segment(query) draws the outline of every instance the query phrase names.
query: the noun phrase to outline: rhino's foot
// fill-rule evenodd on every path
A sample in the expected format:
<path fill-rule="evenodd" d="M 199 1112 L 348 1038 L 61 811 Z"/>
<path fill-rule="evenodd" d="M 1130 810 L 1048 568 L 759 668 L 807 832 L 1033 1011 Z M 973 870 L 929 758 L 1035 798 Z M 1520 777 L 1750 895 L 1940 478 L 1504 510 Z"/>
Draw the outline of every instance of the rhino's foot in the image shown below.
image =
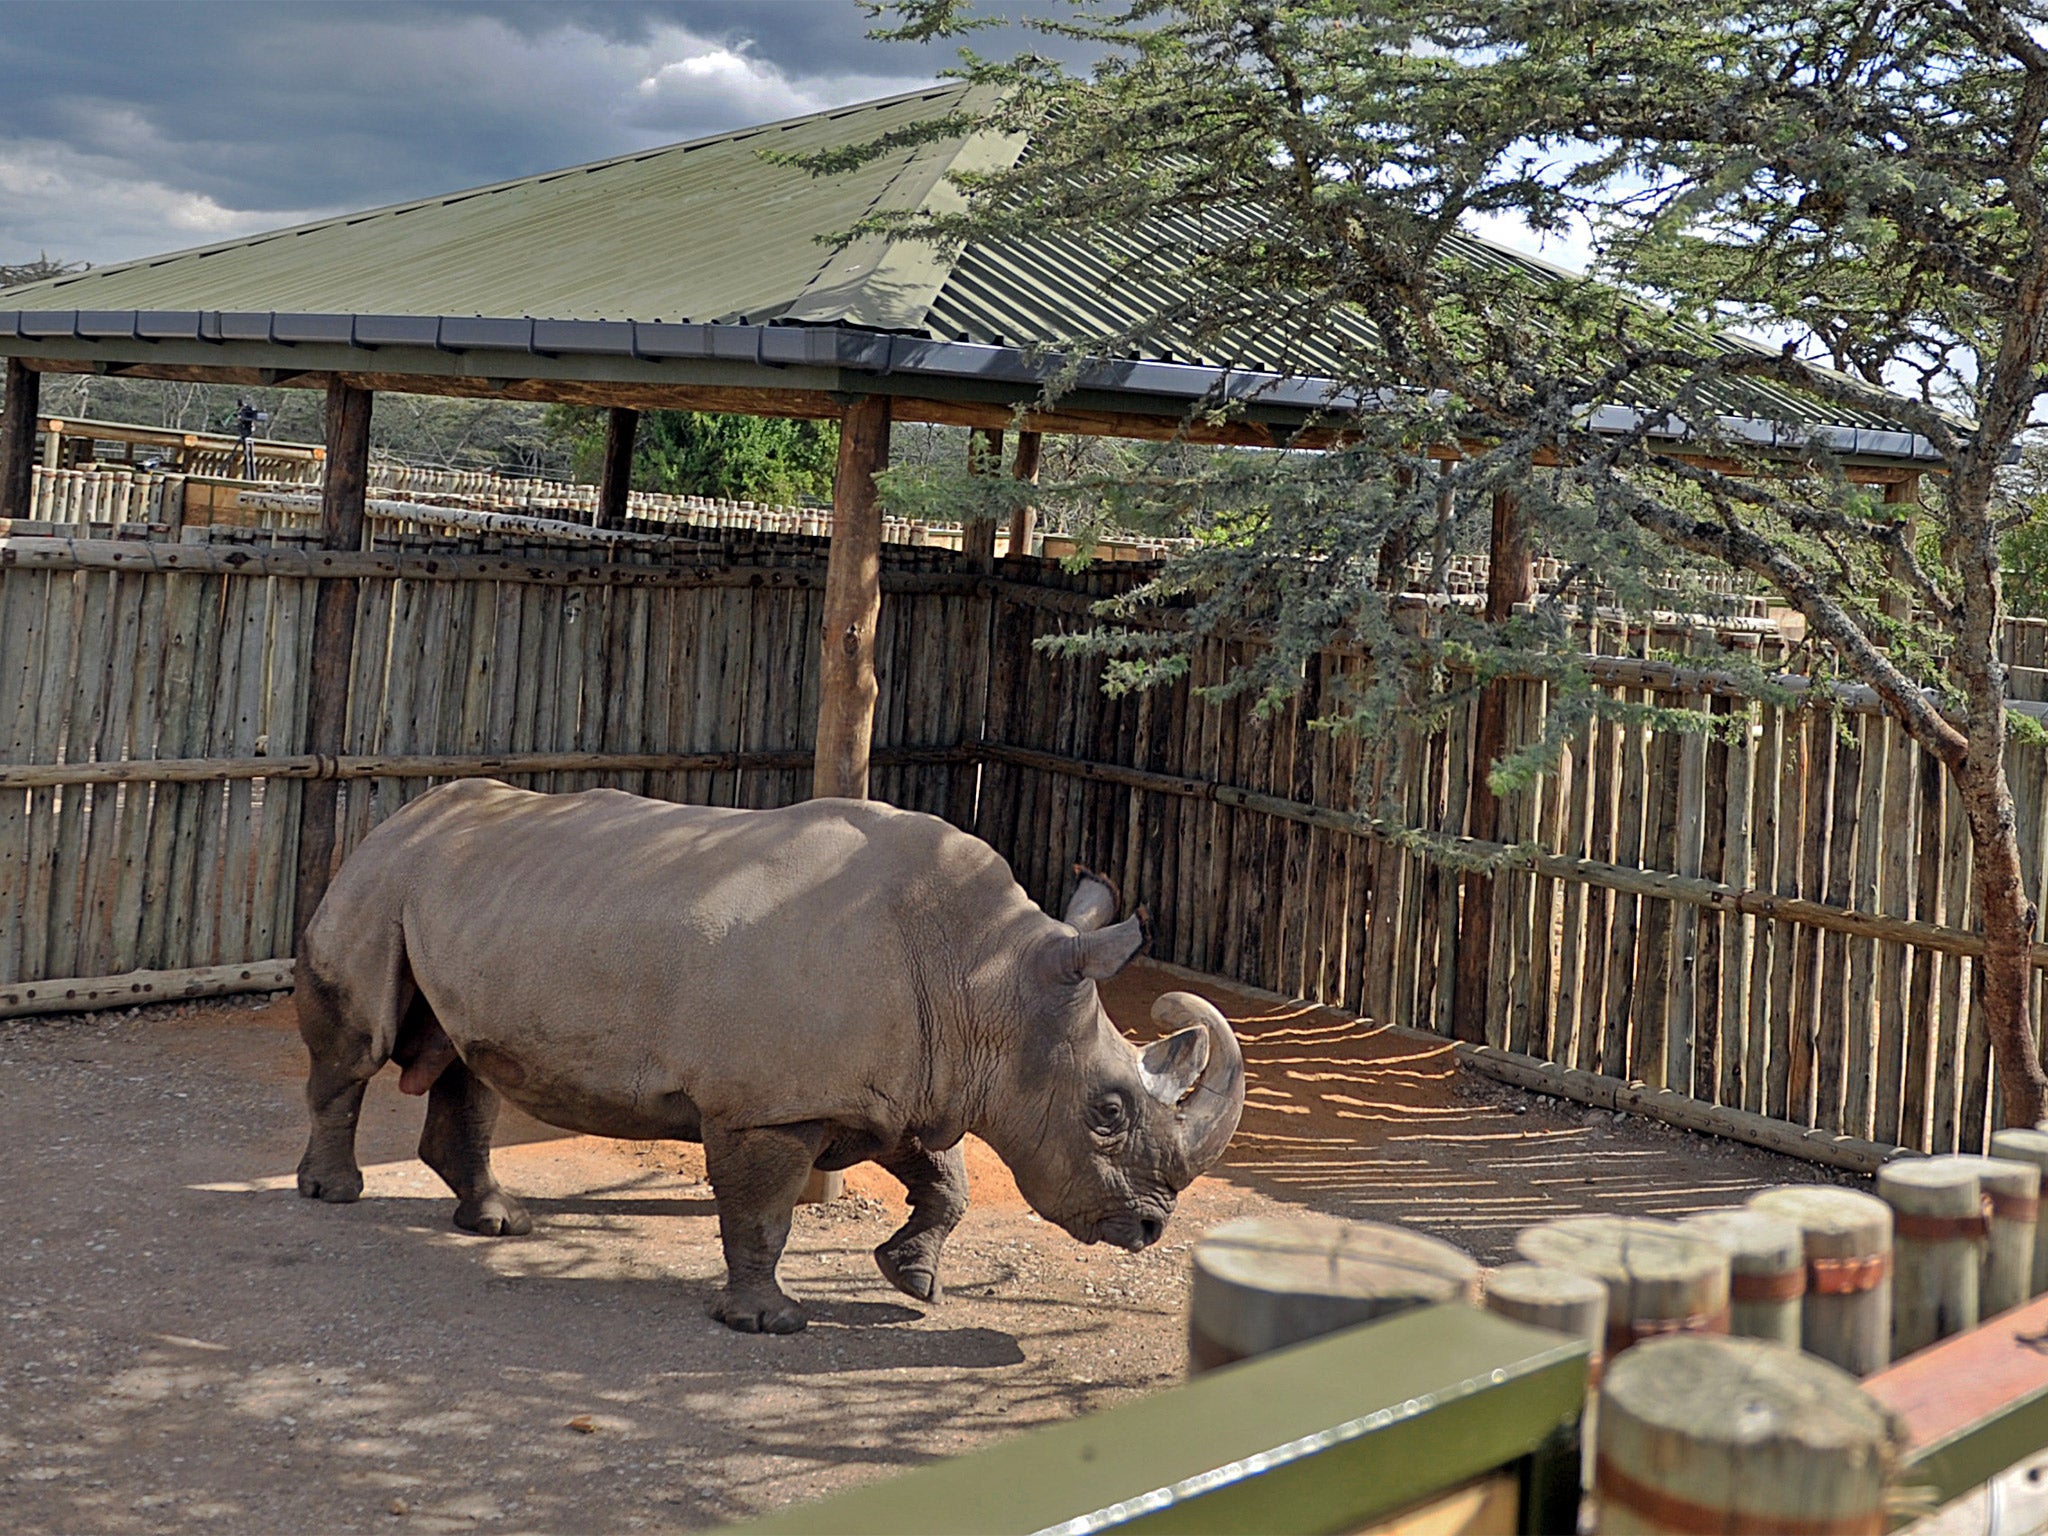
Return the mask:
<path fill-rule="evenodd" d="M 792 1334 L 803 1330 L 807 1324 L 806 1314 L 798 1304 L 778 1291 L 763 1292 L 736 1292 L 722 1288 L 714 1297 L 708 1308 L 709 1316 L 741 1333 Z"/>
<path fill-rule="evenodd" d="M 364 1177 L 360 1169 L 352 1165 L 337 1167 L 316 1165 L 310 1158 L 301 1163 L 297 1171 L 297 1189 L 301 1197 L 331 1203 L 352 1203 L 360 1198 L 364 1185 Z"/>
<path fill-rule="evenodd" d="M 899 1291 L 919 1301 L 937 1305 L 944 1300 L 944 1290 L 939 1276 L 937 1244 L 923 1241 L 918 1236 L 907 1239 L 898 1234 L 872 1250 L 880 1272 Z"/>
<path fill-rule="evenodd" d="M 502 1190 L 493 1190 L 472 1200 L 460 1201 L 452 1219 L 458 1228 L 487 1236 L 523 1236 L 532 1230 L 532 1219 L 517 1200 Z"/>

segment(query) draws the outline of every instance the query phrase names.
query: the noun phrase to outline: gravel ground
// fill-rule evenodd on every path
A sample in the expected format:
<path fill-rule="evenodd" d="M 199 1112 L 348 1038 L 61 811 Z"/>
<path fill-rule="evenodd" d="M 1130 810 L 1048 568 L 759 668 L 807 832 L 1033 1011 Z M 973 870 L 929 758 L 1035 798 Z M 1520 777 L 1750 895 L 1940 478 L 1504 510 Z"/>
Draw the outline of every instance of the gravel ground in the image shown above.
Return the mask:
<path fill-rule="evenodd" d="M 902 1218 L 897 1186 L 872 1166 L 850 1172 L 847 1199 L 799 1211 L 783 1281 L 812 1308 L 812 1328 L 790 1339 L 735 1336 L 702 1313 L 719 1273 L 713 1206 L 696 1147 L 570 1137 L 508 1112 L 500 1131 L 499 1174 L 538 1218 L 529 1239 L 478 1239 L 449 1225 L 452 1197 L 411 1155 L 423 1109 L 386 1074 L 371 1087 L 360 1144 L 369 1184 L 361 1204 L 331 1208 L 297 1199 L 290 1176 L 303 1143 L 302 1058 L 287 997 L 0 1023 L 0 1515 L 0 1530 L 28 1533 L 418 1531 L 566 1532 L 686 1530 L 742 1518 L 1159 1388 L 1181 1373 L 1188 1246 L 1218 1221 L 1301 1206 L 1421 1227 L 1495 1262 L 1529 1221 L 1580 1209 L 1668 1215 L 1738 1201 L 1756 1188 L 1822 1173 L 1757 1151 L 1526 1097 L 1459 1071 L 1441 1045 L 1204 986 L 1241 1028 L 1251 1069 L 1250 1107 L 1228 1163 L 1187 1192 L 1165 1242 L 1141 1255 L 1079 1246 L 1028 1212 L 994 1156 L 970 1143 L 976 1206 L 948 1248 L 948 1302 L 920 1308 L 885 1286 L 868 1253 Z M 1154 993 L 1184 983 L 1140 965 L 1111 987 L 1110 1008 L 1136 1034 Z"/>

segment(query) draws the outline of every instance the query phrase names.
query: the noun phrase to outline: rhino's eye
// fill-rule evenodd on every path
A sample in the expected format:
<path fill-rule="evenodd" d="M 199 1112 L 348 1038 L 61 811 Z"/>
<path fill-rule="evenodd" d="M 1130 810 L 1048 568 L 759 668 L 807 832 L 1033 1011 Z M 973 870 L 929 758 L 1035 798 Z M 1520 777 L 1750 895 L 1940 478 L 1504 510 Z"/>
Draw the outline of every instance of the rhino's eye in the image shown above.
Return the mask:
<path fill-rule="evenodd" d="M 1129 1102 L 1121 1092 L 1112 1092 L 1097 1099 L 1088 1108 L 1087 1117 L 1091 1130 L 1104 1137 L 1118 1135 L 1126 1129 L 1129 1117 Z"/>

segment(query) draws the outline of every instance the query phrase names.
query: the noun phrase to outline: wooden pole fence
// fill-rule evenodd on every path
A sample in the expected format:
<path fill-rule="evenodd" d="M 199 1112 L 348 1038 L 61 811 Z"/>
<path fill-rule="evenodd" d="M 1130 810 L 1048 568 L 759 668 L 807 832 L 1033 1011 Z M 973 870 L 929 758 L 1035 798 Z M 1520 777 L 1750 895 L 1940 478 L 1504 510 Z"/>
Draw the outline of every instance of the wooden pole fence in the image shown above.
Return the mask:
<path fill-rule="evenodd" d="M 318 781 L 393 778 L 459 778 L 573 772 L 801 771 L 813 767 L 813 753 L 801 749 L 721 752 L 655 753 L 521 752 L 489 754 L 296 756 L 192 759 L 152 759 L 49 765 L 0 765 L 0 790 L 141 783 L 190 783 L 258 779 Z M 919 766 L 971 762 L 977 754 L 973 746 L 953 747 L 883 747 L 871 752 L 877 767 Z"/>
<path fill-rule="evenodd" d="M 1056 754 L 985 742 L 977 749 L 985 759 L 1040 771 L 1243 808 L 1283 820 L 1357 836 L 1397 840 L 1410 851 L 1451 868 L 1488 864 L 1496 872 L 1521 872 L 1681 903 L 1724 913 L 1748 915 L 1974 957 L 1984 954 L 1983 936 L 1934 924 L 1859 911 L 1704 879 L 1615 865 L 1463 836 L 1418 835 L 1385 818 L 1333 809 L 1208 781 L 1095 762 L 1069 760 Z M 2032 964 L 2048 970 L 2048 944 L 2035 944 Z"/>
<path fill-rule="evenodd" d="M 823 573 L 809 568 L 706 563 L 641 565 L 533 560 L 497 555 L 448 555 L 367 551 L 347 552 L 267 546 L 209 546 L 35 536 L 0 541 L 0 569 L 218 574 L 325 580 L 396 579 L 430 581 L 495 581 L 550 585 L 628 587 L 733 587 L 821 591 L 827 584 Z M 984 590 L 986 578 L 945 571 L 892 571 L 881 575 L 884 592 L 972 595 Z"/>

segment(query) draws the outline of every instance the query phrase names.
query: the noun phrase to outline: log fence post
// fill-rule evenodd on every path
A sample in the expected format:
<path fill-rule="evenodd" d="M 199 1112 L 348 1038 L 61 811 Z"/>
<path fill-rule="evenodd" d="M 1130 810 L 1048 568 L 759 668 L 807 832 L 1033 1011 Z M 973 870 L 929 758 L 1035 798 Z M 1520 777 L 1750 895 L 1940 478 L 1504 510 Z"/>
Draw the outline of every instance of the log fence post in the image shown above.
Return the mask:
<path fill-rule="evenodd" d="M 2029 1163 L 2042 1170 L 2044 1178 L 2048 1178 L 2048 1133 L 2036 1128 L 2008 1128 L 1995 1131 L 1991 1139 L 1991 1155 L 1996 1158 Z M 2032 1296 L 2048 1292 L 2048 1223 L 2040 1222 L 2037 1216 L 2032 1265 L 2028 1294 Z"/>
<path fill-rule="evenodd" d="M 1519 1257 L 1535 1264 L 1572 1271 L 1604 1283 L 1609 1293 L 1606 1354 L 1610 1367 L 1618 1355 L 1646 1338 L 1675 1333 L 1727 1334 L 1729 1326 L 1730 1263 L 1722 1246 L 1671 1222 L 1638 1218 L 1578 1215 L 1524 1229 L 1514 1244 Z"/>
<path fill-rule="evenodd" d="M 1885 1497 L 1899 1448 L 1894 1420 L 1850 1375 L 1828 1362 L 1752 1339 L 1686 1337 L 1652 1340 L 1613 1364 L 1602 1387 L 1595 1481 L 1600 1533 L 1795 1532 L 1841 1536 L 1876 1536 L 1887 1528 Z"/>
<path fill-rule="evenodd" d="M 352 552 L 362 547 L 373 395 L 334 377 L 328 384 L 325 413 L 326 455 L 319 528 L 322 549 Z M 315 602 L 313 651 L 306 700 L 305 753 L 336 757 L 344 754 L 359 580 L 351 577 L 319 581 Z M 334 778 L 308 781 L 302 789 L 294 903 L 293 946 L 295 952 L 331 877 L 336 841 L 339 784 Z"/>
<path fill-rule="evenodd" d="M 2034 1252 L 2038 1223 L 2041 1169 L 2030 1161 L 1960 1154 L 1955 1160 L 1973 1169 L 1978 1176 L 1987 1231 L 1981 1254 L 1979 1289 L 1979 1317 L 1983 1321 L 2022 1304 L 2030 1297 Z"/>
<path fill-rule="evenodd" d="M 1765 1191 L 1751 1198 L 1747 1208 L 1789 1220 L 1802 1234 L 1808 1288 L 1802 1306 L 1800 1347 L 1804 1350 L 1861 1377 L 1886 1367 L 1891 1357 L 1893 1213 L 1883 1201 L 1858 1191 L 1811 1185 L 1793 1185 Z"/>
<path fill-rule="evenodd" d="M 629 507 L 634 449 L 639 413 L 629 408 L 612 408 L 608 411 L 595 525 L 601 529 L 619 530 L 625 528 Z"/>
<path fill-rule="evenodd" d="M 1751 1209 L 1735 1208 L 1702 1213 L 1683 1219 L 1679 1225 L 1720 1245 L 1730 1255 L 1730 1334 L 1799 1348 L 1801 1343 L 1802 1299 L 1808 1286 L 1802 1231 L 1788 1219 Z"/>
<path fill-rule="evenodd" d="M 29 520 L 32 512 L 34 445 L 40 390 L 40 375 L 13 357 L 6 359 L 4 374 L 5 394 L 4 405 L 0 405 L 0 519 Z"/>
<path fill-rule="evenodd" d="M 1341 1329 L 1432 1303 L 1478 1300 L 1480 1269 L 1475 1260 L 1452 1245 L 1400 1227 L 1320 1216 L 1243 1218 L 1212 1229 L 1196 1246 L 1189 1306 L 1189 1370 L 1193 1375 Z"/>
<path fill-rule="evenodd" d="M 1954 1334 L 1974 1329 L 1980 1318 L 1981 1248 L 1989 1231 L 1978 1172 L 1964 1158 L 1942 1157 L 1885 1164 L 1877 1173 L 1877 1193 L 1893 1208 L 1894 1258 L 1892 1354 L 1895 1361 Z"/>

